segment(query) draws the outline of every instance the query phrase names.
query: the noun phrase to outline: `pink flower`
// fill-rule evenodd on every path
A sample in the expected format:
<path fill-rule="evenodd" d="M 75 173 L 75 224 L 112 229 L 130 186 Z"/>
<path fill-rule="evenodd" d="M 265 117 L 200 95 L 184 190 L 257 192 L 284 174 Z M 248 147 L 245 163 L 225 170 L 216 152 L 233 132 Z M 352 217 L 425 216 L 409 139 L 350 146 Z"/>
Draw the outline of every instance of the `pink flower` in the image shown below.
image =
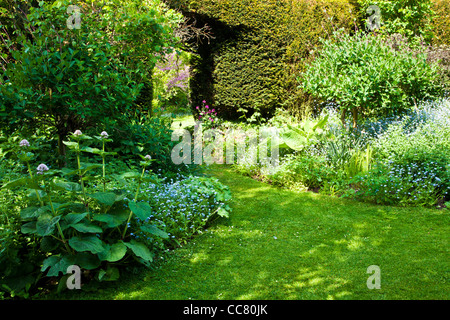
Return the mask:
<path fill-rule="evenodd" d="M 151 160 L 151 156 L 147 154 L 145 157 L 145 159 L 150 160 Z"/>
<path fill-rule="evenodd" d="M 199 106 L 197 106 L 196 108 L 198 111 L 199 107 Z"/>
<path fill-rule="evenodd" d="M 82 134 L 82 132 L 80 130 L 76 130 L 73 134 L 77 136 L 83 135 Z"/>
<path fill-rule="evenodd" d="M 22 142 L 21 140 L 19 145 L 22 147 L 28 147 L 30 146 L 29 142 L 25 139 L 22 140 Z"/>
<path fill-rule="evenodd" d="M 207 109 L 210 107 L 207 105 L 204 107 Z"/>
<path fill-rule="evenodd" d="M 205 99 L 204 101 L 203 99 L 202 103 L 206 103 Z"/>
<path fill-rule="evenodd" d="M 215 112 L 215 109 L 212 109 L 212 112 Z"/>
<path fill-rule="evenodd" d="M 38 170 L 37 174 L 41 174 L 45 171 L 47 171 L 50 169 L 44 164 L 40 164 L 37 168 L 37 172 Z"/>

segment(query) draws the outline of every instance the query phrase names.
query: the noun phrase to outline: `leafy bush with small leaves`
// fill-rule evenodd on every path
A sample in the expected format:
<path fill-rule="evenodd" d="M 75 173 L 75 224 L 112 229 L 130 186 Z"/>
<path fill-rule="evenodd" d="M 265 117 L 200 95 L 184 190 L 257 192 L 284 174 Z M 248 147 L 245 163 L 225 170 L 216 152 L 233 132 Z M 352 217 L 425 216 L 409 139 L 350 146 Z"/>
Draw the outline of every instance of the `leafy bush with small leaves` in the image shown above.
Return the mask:
<path fill-rule="evenodd" d="M 301 83 L 301 87 L 312 95 L 325 101 L 332 101 L 339 106 L 343 123 L 347 112 L 351 112 L 353 119 L 353 127 L 357 126 L 359 116 L 385 116 L 395 114 L 400 114 L 418 102 L 440 97 L 442 90 L 439 80 L 438 64 L 427 64 L 425 52 L 413 52 L 406 43 L 399 50 L 395 50 L 380 37 L 370 34 L 358 33 L 352 36 L 341 32 L 335 32 L 333 38 L 322 41 L 323 46 L 318 55 L 299 79 Z"/>

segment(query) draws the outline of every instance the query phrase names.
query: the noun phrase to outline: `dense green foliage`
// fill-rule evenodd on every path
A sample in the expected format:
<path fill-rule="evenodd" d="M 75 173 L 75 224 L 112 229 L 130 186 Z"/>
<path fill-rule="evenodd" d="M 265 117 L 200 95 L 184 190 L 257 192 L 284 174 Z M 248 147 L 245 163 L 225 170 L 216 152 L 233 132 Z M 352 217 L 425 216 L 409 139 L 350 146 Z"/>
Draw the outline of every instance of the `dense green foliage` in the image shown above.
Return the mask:
<path fill-rule="evenodd" d="M 388 39 L 386 43 L 380 36 L 357 34 L 351 36 L 336 32 L 333 39 L 323 41 L 322 49 L 314 61 L 301 76 L 301 86 L 305 91 L 322 100 L 336 103 L 341 110 L 343 121 L 347 111 L 353 114 L 353 127 L 357 126 L 358 114 L 374 116 L 399 114 L 420 101 L 435 99 L 442 95 L 437 64 L 430 64 L 426 62 L 426 55 L 405 44 L 399 43 L 395 49 Z"/>
<path fill-rule="evenodd" d="M 369 6 L 374 5 L 380 9 L 380 30 L 377 32 L 384 32 L 387 34 L 401 34 L 409 38 L 420 36 L 429 42 L 433 37 L 433 32 L 431 22 L 433 17 L 432 4 L 432 0 L 394 0 L 396 1 L 388 0 L 358 0 L 359 3 L 363 12 L 367 10 Z"/>
<path fill-rule="evenodd" d="M 0 265 L 2 273 L 0 290 L 24 297 L 36 293 L 38 283 L 43 275 L 59 279 L 59 290 L 65 289 L 66 269 L 71 265 L 76 265 L 85 270 L 89 270 L 89 276 L 83 281 L 115 281 L 119 276 L 121 268 L 132 266 L 133 259 L 150 267 L 154 256 L 187 240 L 201 229 L 216 216 L 228 216 L 230 195 L 227 188 L 213 179 L 191 177 L 178 182 L 165 183 L 162 177 L 147 170 L 153 159 L 148 155 L 141 159 L 142 172 L 132 171 L 112 171 L 107 160 L 115 153 L 105 151 L 105 145 L 112 142 L 105 131 L 100 136 L 90 137 L 77 130 L 65 144 L 75 153 L 78 166 L 74 168 L 50 169 L 42 163 L 34 170 L 36 158 L 35 148 L 25 139 L 14 147 L 18 157 L 27 167 L 27 175 L 16 174 L 16 178 L 2 183 L 1 197 L 9 200 L 2 203 L 1 240 Z M 167 207 L 166 202 L 183 200 L 183 206 L 190 205 L 187 196 L 192 202 L 187 213 L 168 216 L 177 206 Z M 95 163 L 82 161 L 87 159 L 86 154 L 94 155 L 98 159 Z M 88 141 L 94 141 L 100 148 L 88 146 Z M 161 198 L 153 197 L 151 189 L 156 190 Z M 166 207 L 164 213 L 160 211 L 164 202 Z M 24 266 L 19 266 L 25 259 L 29 259 Z M 163 189 L 177 190 L 176 194 Z M 9 173 L 9 178 L 15 177 Z"/>
<path fill-rule="evenodd" d="M 366 12 L 368 1 L 326 0 L 304 1 L 261 1 L 257 0 L 237 1 L 201 1 L 167 0 L 173 7 L 181 9 L 187 17 L 194 17 L 201 25 L 206 24 L 212 28 L 215 39 L 200 44 L 191 61 L 193 68 L 191 84 L 194 109 L 204 99 L 218 110 L 220 116 L 229 119 L 241 117 L 245 119 L 256 120 L 252 115 L 256 113 L 257 120 L 274 114 L 275 108 L 287 107 L 293 110 L 302 109 L 309 96 L 297 87 L 296 78 L 312 58 L 312 54 L 320 48 L 319 38 L 328 39 L 335 30 L 342 28 L 351 35 L 356 29 L 365 30 L 370 14 Z M 375 1 L 379 6 L 383 18 L 382 27 L 386 34 L 400 33 L 414 40 L 413 36 L 423 36 L 429 43 L 435 35 L 441 43 L 445 43 L 447 14 L 442 8 L 447 4 L 438 5 L 437 1 L 422 1 L 417 5 L 410 5 L 413 1 L 399 0 L 397 1 Z M 431 9 L 435 9 L 435 17 Z"/>
<path fill-rule="evenodd" d="M 9 43 L 14 61 L 7 63 L 5 73 L 6 81 L 1 88 L 1 120 L 3 128 L 23 128 L 34 134 L 35 129 L 44 126 L 52 128 L 59 138 L 60 154 L 65 155 L 65 149 L 62 143 L 68 133 L 78 128 L 83 130 L 87 128 L 105 129 L 107 123 L 110 133 L 119 128 L 130 119 L 140 119 L 147 111 L 136 107 L 134 103 L 148 78 L 148 69 L 152 69 L 160 55 L 171 49 L 176 39 L 171 35 L 179 17 L 173 12 L 163 10 L 154 5 L 159 2 L 141 3 L 141 7 L 134 2 L 121 3 L 110 1 L 89 5 L 81 3 L 80 28 L 68 28 L 67 23 L 70 16 L 66 14 L 70 1 L 57 1 L 52 3 L 41 3 L 38 8 L 31 7 L 27 18 L 26 28 L 31 32 L 20 34 L 17 41 L 21 42 L 22 50 L 14 50 L 14 43 Z M 125 46 L 133 46 L 133 51 L 123 51 Z"/>
<path fill-rule="evenodd" d="M 202 300 L 222 301 L 231 300 L 233 304 L 251 304 L 253 299 L 269 304 L 276 300 L 320 300 L 445 300 L 449 298 L 449 290 L 447 281 L 449 216 L 448 212 L 421 208 L 404 208 L 366 204 L 307 192 L 299 193 L 281 189 L 243 176 L 221 166 L 216 166 L 211 173 L 224 184 L 229 185 L 233 196 L 233 215 L 229 224 L 216 224 L 187 245 L 171 252 L 157 270 L 131 275 L 123 282 L 111 284 L 106 290 L 89 292 L 69 292 L 62 296 L 53 296 L 58 299 L 95 300 L 99 299 L 116 300 L 153 300 L 168 299 L 183 300 L 187 305 Z M 369 290 L 366 285 L 369 275 L 366 268 L 374 263 L 381 268 L 381 290 Z M 332 304 L 345 302 L 328 301 Z M 284 318 L 289 318 L 290 312 Z"/>
<path fill-rule="evenodd" d="M 382 260 L 384 273 L 396 281 L 405 281 L 405 274 L 387 269 L 411 257 L 410 243 L 425 239 L 423 252 L 414 253 L 414 267 L 432 268 L 432 273 L 410 283 L 443 286 L 437 275 L 445 269 L 444 254 L 446 224 L 441 222 L 450 206 L 450 105 L 448 93 L 450 53 L 444 46 L 448 29 L 438 18 L 447 21 L 446 5 L 437 0 L 412 1 L 318 0 L 217 0 L 208 1 L 164 0 L 180 12 L 170 9 L 160 0 L 114 0 L 78 1 L 76 7 L 69 1 L 0 0 L 0 187 L 0 298 L 41 298 L 68 288 L 72 267 L 81 268 L 83 291 L 106 287 L 106 296 L 117 297 L 107 284 L 139 270 L 147 277 L 129 290 L 144 285 L 152 298 L 162 290 L 181 299 L 200 288 L 192 297 L 237 298 L 323 298 L 370 297 L 355 266 L 366 268 L 386 253 L 389 261 Z M 219 231 L 217 237 L 208 232 L 205 249 L 186 260 L 164 265 L 159 261 L 179 256 L 207 227 Z M 295 192 L 253 182 L 210 163 L 232 163 L 235 171 Z M 377 5 L 381 14 L 379 31 L 367 26 L 368 5 Z M 311 193 L 307 191 L 389 206 L 421 206 L 432 210 L 373 206 Z M 381 292 L 380 297 L 416 297 L 409 287 Z M 185 281 L 189 274 L 201 273 L 200 287 Z M 420 297 L 444 297 L 421 287 Z M 182 142 L 172 140 L 177 128 L 184 130 Z M 225 288 L 220 271 L 228 286 L 235 281 L 237 289 Z M 155 270 L 167 268 L 170 279 Z M 227 221 L 232 208 L 240 211 Z M 230 189 L 238 193 L 232 203 Z M 351 281 L 361 282 L 356 289 Z"/>
<path fill-rule="evenodd" d="M 437 102 L 421 104 L 418 108 L 396 117 L 388 117 L 360 122 L 358 128 L 348 131 L 342 128 L 339 114 L 332 107 L 320 119 L 307 120 L 306 123 L 313 121 L 318 122 L 328 116 L 328 123 L 324 129 L 325 133 L 318 136 L 303 148 L 294 148 L 290 154 L 282 156 L 279 166 L 269 171 L 261 164 L 249 166 L 244 162 L 233 166 L 240 172 L 280 186 L 303 191 L 308 190 L 382 204 L 407 206 L 450 207 L 450 134 L 449 130 L 450 112 L 449 100 L 442 100 Z M 290 122 L 289 117 L 283 122 Z M 302 121 L 297 125 L 302 127 Z M 291 139 L 289 135 L 283 138 Z"/>

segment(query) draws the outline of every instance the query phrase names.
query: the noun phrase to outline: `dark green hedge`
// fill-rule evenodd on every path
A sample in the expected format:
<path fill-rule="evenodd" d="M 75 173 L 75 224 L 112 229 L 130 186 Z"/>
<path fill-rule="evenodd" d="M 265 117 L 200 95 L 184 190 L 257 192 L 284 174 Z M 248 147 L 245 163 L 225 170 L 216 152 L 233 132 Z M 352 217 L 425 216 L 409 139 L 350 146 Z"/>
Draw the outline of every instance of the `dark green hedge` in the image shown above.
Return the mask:
<path fill-rule="evenodd" d="M 209 43 L 200 44 L 191 62 L 193 76 L 190 85 L 194 108 L 204 100 L 216 108 L 223 118 L 236 118 L 244 114 L 249 117 L 255 109 L 259 109 L 263 115 L 268 115 L 280 106 L 296 107 L 300 104 L 303 94 L 298 91 L 295 75 L 301 68 L 310 51 L 316 47 L 320 36 L 325 36 L 335 28 L 343 27 L 349 30 L 353 27 L 357 12 L 350 0 L 304 0 L 298 1 L 276 0 L 215 0 L 201 1 L 173 0 L 167 2 L 180 9 L 187 15 L 194 16 L 199 24 L 207 24 L 212 27 L 215 38 Z"/>

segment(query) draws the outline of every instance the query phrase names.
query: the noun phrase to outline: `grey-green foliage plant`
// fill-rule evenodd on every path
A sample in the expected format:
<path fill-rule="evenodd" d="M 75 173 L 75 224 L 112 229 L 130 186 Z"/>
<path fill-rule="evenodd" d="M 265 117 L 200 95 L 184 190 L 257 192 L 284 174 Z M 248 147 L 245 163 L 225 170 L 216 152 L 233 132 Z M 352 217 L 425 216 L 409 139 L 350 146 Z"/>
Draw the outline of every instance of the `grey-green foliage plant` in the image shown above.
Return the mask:
<path fill-rule="evenodd" d="M 353 120 L 353 127 L 357 126 L 359 116 L 378 116 L 392 114 L 398 114 L 410 108 L 420 101 L 440 97 L 442 90 L 439 81 L 438 64 L 427 64 L 425 53 L 415 52 L 406 44 L 395 50 L 382 38 L 374 34 L 364 34 L 360 32 L 352 36 L 338 31 L 330 39 L 322 40 L 322 48 L 312 63 L 307 66 L 306 70 L 299 79 L 302 88 L 315 97 L 327 101 L 334 101 L 339 107 L 344 127 L 346 115 L 351 112 Z"/>
<path fill-rule="evenodd" d="M 166 233 L 150 224 L 138 225 L 132 217 L 138 217 L 141 221 L 147 218 L 153 213 L 149 203 L 139 201 L 139 186 L 145 181 L 158 182 L 153 176 L 144 173 L 152 160 L 150 156 L 143 157 L 141 164 L 143 168 L 142 173 L 134 172 L 126 172 L 120 175 L 110 176 L 106 174 L 107 164 L 105 158 L 114 154 L 105 150 L 105 143 L 111 141 L 106 132 L 93 138 L 77 130 L 70 136 L 72 141 L 63 141 L 77 155 L 77 169 L 50 170 L 45 164 L 40 164 L 35 172 L 30 164 L 35 155 L 28 149 L 29 143 L 24 139 L 18 147 L 21 160 L 28 164 L 29 175 L 4 184 L 1 188 L 10 189 L 21 187 L 34 190 L 36 195 L 35 201 L 20 211 L 20 216 L 23 222 L 21 233 L 40 239 L 40 249 L 47 254 L 40 270 L 50 277 L 65 274 L 68 266 L 77 264 L 81 269 L 93 271 L 99 281 L 116 280 L 120 272 L 116 266 L 132 257 L 147 266 L 153 261 L 153 254 L 142 242 L 130 237 L 130 229 L 137 229 L 144 233 L 155 235 L 162 238 L 169 238 Z M 106 187 L 111 178 L 121 181 L 132 179 L 137 180 L 138 186 L 134 199 L 128 200 L 124 190 L 110 190 Z M 102 164 L 80 161 L 84 152 L 102 157 Z M 94 148 L 82 144 L 93 139 L 102 145 L 102 149 Z M 102 175 L 92 175 L 92 170 L 101 168 Z M 96 188 L 85 184 L 94 181 L 100 182 Z"/>

